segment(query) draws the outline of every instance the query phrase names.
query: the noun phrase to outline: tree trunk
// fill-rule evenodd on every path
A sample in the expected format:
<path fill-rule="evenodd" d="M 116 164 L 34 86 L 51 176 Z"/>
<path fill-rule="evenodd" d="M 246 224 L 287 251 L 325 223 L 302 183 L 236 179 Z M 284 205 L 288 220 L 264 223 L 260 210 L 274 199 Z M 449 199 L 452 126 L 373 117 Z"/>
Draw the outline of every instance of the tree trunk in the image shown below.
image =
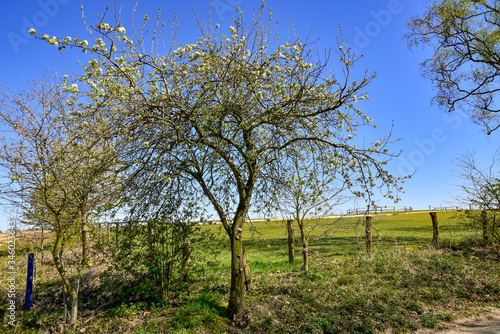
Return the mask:
<path fill-rule="evenodd" d="M 54 264 L 58 272 L 64 286 L 65 291 L 67 296 L 69 295 L 72 303 L 70 319 L 70 324 L 73 330 L 76 323 L 77 318 L 78 296 L 78 290 L 73 287 L 67 275 L 63 260 L 62 261 L 63 247 L 63 232 L 59 230 L 60 231 L 54 231 L 56 234 L 53 248 L 52 253 Z"/>
<path fill-rule="evenodd" d="M 482 210 L 481 213 L 481 219 L 482 229 L 483 239 L 486 243 L 488 241 L 488 237 L 487 218 L 487 212 L 486 210 Z"/>
<path fill-rule="evenodd" d="M 437 217 L 437 212 L 430 212 L 430 214 L 432 221 L 433 227 L 433 231 L 432 246 L 437 247 L 438 245 L 439 227 L 439 225 Z"/>
<path fill-rule="evenodd" d="M 243 255 L 243 264 L 244 268 L 245 280 L 246 291 L 249 291 L 253 289 L 252 280 L 251 274 L 249 266 L 247 259 L 245 246 L 244 245 L 242 249 Z"/>
<path fill-rule="evenodd" d="M 111 244 L 111 238 L 110 225 L 111 224 L 107 223 L 107 236 L 108 242 L 107 240 L 108 246 Z"/>
<path fill-rule="evenodd" d="M 491 232 L 490 232 L 492 237 L 496 239 L 498 241 L 500 241 L 500 237 L 498 233 L 497 232 L 497 215 L 494 211 L 493 213 L 493 216 L 491 220 Z"/>
<path fill-rule="evenodd" d="M 366 241 L 366 249 L 367 253 L 371 253 L 372 249 L 372 216 L 366 216 L 366 227 L 365 231 Z"/>
<path fill-rule="evenodd" d="M 41 262 L 43 266 L 44 258 L 44 227 L 42 224 L 41 229 Z"/>
<path fill-rule="evenodd" d="M 245 306 L 245 275 L 244 268 L 242 236 L 241 237 L 243 221 L 239 222 L 236 218 L 232 228 L 231 239 L 231 286 L 228 307 L 228 312 L 229 318 L 237 323 L 241 322 Z"/>
<path fill-rule="evenodd" d="M 298 223 L 301 236 L 302 250 L 303 263 L 302 270 L 306 271 L 309 269 L 308 254 L 308 243 L 304 230 L 304 224 L 303 220 L 298 220 Z"/>
<path fill-rule="evenodd" d="M 65 326 L 67 322 L 67 304 L 68 306 L 67 299 L 68 299 L 67 297 L 66 288 L 64 284 L 63 285 L 63 318 L 63 322 Z"/>
<path fill-rule="evenodd" d="M 76 326 L 78 313 L 78 295 L 74 290 L 73 293 L 70 294 L 71 300 L 71 307 L 69 324 L 71 329 L 74 330 Z"/>
<path fill-rule="evenodd" d="M 186 281 L 188 277 L 188 272 L 190 260 L 191 250 L 191 248 L 189 236 L 189 230 L 188 226 L 185 226 L 183 231 L 182 250 L 182 265 L 181 274 L 182 278 Z"/>
<path fill-rule="evenodd" d="M 81 216 L 81 231 L 82 253 L 82 265 L 86 266 L 90 265 L 89 248 L 88 242 L 89 236 L 87 220 L 87 216 L 86 213 L 82 213 Z"/>
<path fill-rule="evenodd" d="M 293 264 L 294 260 L 294 237 L 293 220 L 287 220 L 288 241 L 289 261 L 290 264 Z"/>

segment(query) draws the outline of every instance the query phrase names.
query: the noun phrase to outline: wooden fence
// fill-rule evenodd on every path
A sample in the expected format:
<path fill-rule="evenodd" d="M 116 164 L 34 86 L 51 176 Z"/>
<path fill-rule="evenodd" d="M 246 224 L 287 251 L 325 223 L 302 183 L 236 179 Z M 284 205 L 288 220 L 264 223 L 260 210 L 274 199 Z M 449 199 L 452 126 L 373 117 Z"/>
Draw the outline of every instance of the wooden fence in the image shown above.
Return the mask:
<path fill-rule="evenodd" d="M 391 206 L 387 207 L 373 207 L 362 209 L 361 208 L 351 209 L 347 210 L 346 215 L 358 214 L 378 213 L 389 212 L 413 211 L 413 207 L 409 206 L 410 207 L 403 206 L 405 207 L 400 207 Z"/>

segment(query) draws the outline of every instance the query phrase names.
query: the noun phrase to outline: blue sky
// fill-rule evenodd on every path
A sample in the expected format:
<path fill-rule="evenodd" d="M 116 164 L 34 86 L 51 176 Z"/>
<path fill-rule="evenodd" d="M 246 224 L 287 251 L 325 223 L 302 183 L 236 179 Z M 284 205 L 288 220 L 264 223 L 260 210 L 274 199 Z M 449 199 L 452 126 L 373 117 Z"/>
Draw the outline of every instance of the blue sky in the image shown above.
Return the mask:
<path fill-rule="evenodd" d="M 432 54 L 430 49 L 409 50 L 403 36 L 407 30 L 404 25 L 413 15 L 423 14 L 423 0 L 362 0 L 354 1 L 320 0 L 316 1 L 266 0 L 267 5 L 271 7 L 275 18 L 279 21 L 281 35 L 285 37 L 290 21 L 299 36 L 305 38 L 311 30 L 311 40 L 320 38 L 316 46 L 320 50 L 335 46 L 340 24 L 345 38 L 350 38 L 348 44 L 366 57 L 357 66 L 359 71 L 366 69 L 377 72 L 378 76 L 368 88 L 369 99 L 358 106 L 378 124 L 377 131 L 368 133 L 366 140 L 371 142 L 386 134 L 394 122 L 393 137 L 404 139 L 393 146 L 394 150 L 403 149 L 402 154 L 390 166 L 392 174 L 405 175 L 417 168 L 415 176 L 406 182 L 402 200 L 397 206 L 412 206 L 416 209 L 444 205 L 451 201 L 451 196 L 460 180 L 453 175 L 453 159 L 469 150 L 477 150 L 478 161 L 487 164 L 490 156 L 500 145 L 500 132 L 487 136 L 465 116 L 459 113 L 448 114 L 430 103 L 433 93 L 432 84 L 420 75 L 419 64 Z M 81 0 L 35 0 L 29 1 L 9 1 L 4 3 L 0 16 L 0 82 L 9 84 L 18 90 L 24 87 L 23 80 L 31 81 L 48 70 L 56 70 L 62 74 L 80 70 L 78 60 L 86 61 L 80 51 L 67 49 L 62 55 L 54 48 L 29 36 L 28 29 L 35 28 L 40 33 L 62 37 L 68 36 L 88 38 L 82 19 L 80 8 Z M 181 1 L 141 0 L 137 6 L 136 22 L 140 22 L 146 13 L 155 18 L 158 8 L 162 8 L 162 20 L 169 25 L 176 11 L 179 19 L 178 40 L 183 43 L 193 42 L 199 34 L 192 8 L 201 20 L 208 19 L 210 1 L 189 0 Z M 231 25 L 235 12 L 234 7 L 239 6 L 247 18 L 251 19 L 252 9 L 260 6 L 261 2 L 252 0 L 213 0 L 212 23 L 219 23 L 223 29 Z M 83 3 L 86 17 L 90 24 L 95 22 L 96 15 L 107 9 L 104 1 L 90 0 Z M 122 18 L 127 31 L 131 31 L 131 15 L 136 1 L 117 0 L 120 7 L 123 3 Z M 10 213 L 6 208 L 0 215 L 0 230 L 4 230 Z M 110 1 L 109 21 L 113 21 L 114 3 Z M 389 201 L 381 199 L 379 205 L 394 205 Z"/>

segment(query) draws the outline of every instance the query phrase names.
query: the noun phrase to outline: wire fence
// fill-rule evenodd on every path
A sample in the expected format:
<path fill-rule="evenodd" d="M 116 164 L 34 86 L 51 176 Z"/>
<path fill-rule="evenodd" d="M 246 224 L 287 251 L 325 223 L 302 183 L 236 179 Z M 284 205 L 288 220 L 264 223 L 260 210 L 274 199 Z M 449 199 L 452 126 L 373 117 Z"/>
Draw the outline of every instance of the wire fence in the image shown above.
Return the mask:
<path fill-rule="evenodd" d="M 346 213 L 347 215 L 360 214 L 378 213 L 391 212 L 407 212 L 414 211 L 414 208 L 410 206 L 401 206 L 403 207 L 389 206 L 380 207 L 372 206 L 368 208 L 362 208 L 348 209 Z M 458 206 L 435 206 L 429 205 L 428 211 L 438 211 L 455 210 L 459 211 L 464 210 L 473 210 L 478 209 L 471 205 L 466 208 Z"/>
<path fill-rule="evenodd" d="M 356 214 L 376 213 L 391 212 L 396 212 L 411 211 L 415 210 L 410 206 L 397 207 L 393 206 L 389 206 L 379 207 L 373 206 L 371 207 L 362 209 L 362 208 L 349 209 L 346 213 L 347 215 Z"/>

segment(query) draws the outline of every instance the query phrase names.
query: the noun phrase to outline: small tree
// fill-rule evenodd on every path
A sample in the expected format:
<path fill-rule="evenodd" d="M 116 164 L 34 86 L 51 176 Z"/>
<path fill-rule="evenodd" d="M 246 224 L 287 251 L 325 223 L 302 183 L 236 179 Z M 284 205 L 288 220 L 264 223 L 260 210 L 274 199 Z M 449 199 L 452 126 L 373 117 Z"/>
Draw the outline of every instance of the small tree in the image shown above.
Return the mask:
<path fill-rule="evenodd" d="M 498 167 L 500 164 L 500 151 L 497 151 L 493 156 L 491 165 L 487 168 L 482 168 L 477 165 L 475 157 L 475 152 L 469 152 L 459 157 L 455 163 L 458 169 L 457 174 L 465 182 L 461 186 L 461 195 L 456 196 L 456 200 L 466 205 L 470 205 L 476 208 L 476 210 L 472 210 L 467 213 L 470 222 L 471 222 L 483 232 L 483 236 L 486 240 L 490 237 L 498 243 L 500 240 L 500 225 L 498 222 L 498 217 L 500 213 L 500 171 Z"/>
<path fill-rule="evenodd" d="M 329 160 L 329 155 L 323 155 L 315 156 L 316 152 L 311 152 L 312 155 L 306 155 L 294 157 L 293 150 L 289 154 L 291 158 L 289 164 L 277 173 L 275 182 L 277 186 L 274 191 L 275 199 L 273 209 L 281 213 L 284 218 L 290 221 L 296 221 L 299 228 L 302 248 L 303 270 L 309 270 L 309 254 L 310 236 L 313 231 L 319 227 L 326 228 L 323 235 L 330 233 L 335 222 L 322 225 L 322 216 L 328 215 L 334 207 L 345 200 L 343 192 L 348 186 L 348 175 L 353 176 L 349 173 L 344 174 L 346 180 L 336 180 L 337 175 L 341 177 L 340 170 L 356 169 L 355 165 L 341 167 L 337 164 L 338 160 Z"/>
<path fill-rule="evenodd" d="M 398 179 L 385 170 L 384 164 L 391 155 L 380 141 L 369 147 L 359 147 L 352 143 L 354 130 L 364 125 L 369 125 L 373 121 L 354 106 L 358 100 L 366 99 L 365 88 L 376 77 L 367 73 L 356 80 L 352 80 L 352 69 L 359 59 L 339 38 L 335 53 L 339 72 L 334 73 L 332 55 L 328 50 L 322 60 L 312 45 L 291 35 L 283 45 L 272 29 L 271 13 L 267 24 L 263 18 L 264 5 L 247 25 L 241 11 L 237 8 L 237 17 L 227 36 L 217 25 L 199 23 L 200 35 L 196 43 L 183 45 L 173 40 L 169 46 L 162 45 L 161 29 L 154 28 L 152 40 L 146 41 L 145 29 L 135 31 L 136 40 L 126 37 L 126 30 L 119 21 L 112 25 L 102 20 L 89 28 L 94 40 L 91 44 L 82 39 L 38 37 L 61 49 L 69 45 L 92 53 L 92 58 L 80 79 L 93 89 L 93 98 L 101 105 L 114 104 L 112 117 L 115 121 L 117 132 L 132 148 L 130 167 L 140 169 L 152 164 L 173 168 L 186 179 L 190 187 L 203 195 L 216 211 L 228 236 L 231 252 L 231 285 L 228 309 L 230 318 L 238 321 L 243 316 L 245 293 L 245 255 L 242 239 L 244 223 L 251 206 L 259 199 L 265 199 L 265 194 L 255 196 L 260 190 L 272 187 L 271 173 L 288 164 L 287 150 L 295 145 L 300 150 L 322 152 L 340 160 L 349 157 L 369 184 L 377 178 L 390 187 L 397 186 Z"/>
<path fill-rule="evenodd" d="M 71 304 L 70 327 L 75 328 L 78 311 L 78 297 L 81 271 L 88 265 L 88 236 L 86 228 L 89 216 L 97 212 L 99 206 L 109 205 L 111 201 L 106 189 L 110 179 L 114 179 L 111 172 L 115 163 L 112 146 L 104 142 L 102 137 L 93 137 L 93 131 L 87 122 L 75 126 L 71 114 L 81 114 L 82 110 L 75 102 L 77 97 L 60 90 L 54 82 L 55 78 L 44 77 L 30 85 L 28 90 L 19 93 L 4 89 L 0 106 L 0 121 L 7 134 L 1 141 L 0 166 L 4 178 L 11 181 L 2 185 L 2 199 L 22 210 L 25 220 L 34 224 L 42 224 L 50 229 L 54 238 L 51 251 L 53 260 Z M 78 245 L 82 250 L 71 259 L 65 258 L 65 248 L 68 244 L 67 239 L 80 235 L 81 241 Z"/>
<path fill-rule="evenodd" d="M 499 107 L 497 102 L 500 59 L 498 30 L 500 26 L 500 9 L 496 0 L 431 0 L 424 15 L 412 18 L 407 24 L 410 30 L 406 37 L 409 41 L 410 48 L 418 45 L 429 46 L 434 49 L 433 56 L 421 64 L 423 75 L 431 80 L 437 91 L 434 101 L 449 111 L 453 111 L 461 107 L 469 114 L 473 121 L 483 126 L 488 135 L 500 127 Z"/>

